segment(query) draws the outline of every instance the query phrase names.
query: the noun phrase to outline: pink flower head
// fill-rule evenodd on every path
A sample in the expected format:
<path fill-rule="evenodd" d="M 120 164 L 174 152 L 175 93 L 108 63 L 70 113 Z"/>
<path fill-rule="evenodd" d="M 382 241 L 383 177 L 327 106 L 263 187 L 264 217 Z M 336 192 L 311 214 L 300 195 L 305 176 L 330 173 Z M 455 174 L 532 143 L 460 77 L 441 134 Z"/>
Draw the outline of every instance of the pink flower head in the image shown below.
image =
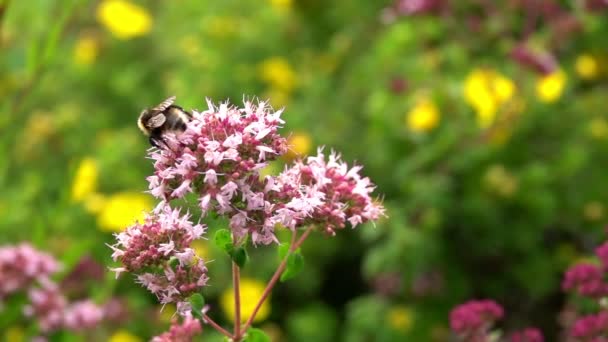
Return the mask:
<path fill-rule="evenodd" d="M 42 288 L 31 288 L 28 293 L 28 297 L 31 303 L 24 307 L 24 312 L 25 316 L 35 318 L 37 321 L 41 331 L 45 332 L 49 332 L 57 330 L 63 327 L 64 311 L 67 305 L 67 301 L 55 283 L 46 280 L 42 282 Z"/>
<path fill-rule="evenodd" d="M 25 290 L 36 282 L 45 280 L 53 273 L 59 270 L 59 265 L 53 257 L 37 250 L 27 243 L 14 246 L 4 246 L 0 247 L 0 303 L 5 296 L 20 290 Z"/>
<path fill-rule="evenodd" d="M 187 341 L 192 341 L 192 338 L 201 332 L 202 328 L 199 320 L 192 318 L 189 314 L 182 320 L 184 321 L 180 324 L 174 321 L 171 326 L 169 331 L 162 334 L 153 338 L 151 342 L 164 342 Z"/>
<path fill-rule="evenodd" d="M 207 283 L 207 269 L 202 259 L 198 257 L 190 246 L 193 240 L 201 238 L 207 227 L 200 224 L 193 224 L 189 219 L 191 215 L 181 215 L 179 210 L 175 210 L 164 204 L 157 208 L 152 214 L 148 215 L 143 223 L 135 223 L 122 233 L 116 234 L 117 243 L 110 247 L 114 250 L 113 259 L 122 263 L 123 267 L 114 270 L 118 274 L 122 272 L 131 272 L 136 274 L 139 282 L 158 297 L 161 303 L 179 302 L 185 300 L 188 296 L 197 291 Z"/>
<path fill-rule="evenodd" d="M 581 263 L 573 266 L 566 271 L 562 285 L 563 290 L 574 290 L 582 296 L 586 296 L 596 298 L 602 297 L 608 295 L 608 283 L 605 282 L 603 278 L 604 271 L 598 266 L 588 263 Z"/>
<path fill-rule="evenodd" d="M 492 300 L 473 300 L 460 305 L 454 308 L 450 313 L 450 328 L 460 337 L 466 341 L 484 341 L 487 334 L 494 322 L 502 318 L 504 314 L 502 307 Z"/>
<path fill-rule="evenodd" d="M 279 197 L 287 199 L 282 208 L 284 212 L 276 211 L 281 218 L 282 224 L 290 228 L 299 225 L 316 224 L 322 226 L 327 233 L 334 236 L 335 230 L 344 228 L 348 221 L 352 227 L 365 222 L 375 220 L 384 215 L 384 208 L 373 200 L 370 195 L 375 187 L 367 177 L 362 177 L 359 173 L 362 167 L 358 166 L 350 168 L 341 160 L 339 155 L 333 152 L 326 158 L 321 147 L 316 156 L 308 157 L 306 161 L 296 161 L 294 165 L 278 176 L 277 185 L 280 191 Z"/>
<path fill-rule="evenodd" d="M 606 242 L 600 246 L 596 248 L 595 252 L 599 259 L 604 270 L 608 270 L 608 242 Z"/>
<path fill-rule="evenodd" d="M 608 337 L 608 311 L 601 311 L 600 313 L 593 315 L 588 315 L 578 319 L 571 328 L 570 335 L 585 341 L 606 341 L 606 337 Z"/>
<path fill-rule="evenodd" d="M 69 305 L 66 309 L 63 316 L 64 327 L 72 331 L 85 331 L 96 327 L 104 317 L 104 309 L 89 300 L 83 300 Z"/>
<path fill-rule="evenodd" d="M 167 200 L 183 197 L 187 193 L 193 192 L 202 197 L 209 194 L 210 202 L 205 203 L 204 212 L 217 206 L 224 212 L 233 212 L 232 195 L 238 190 L 232 185 L 230 189 L 221 189 L 227 184 L 239 184 L 265 165 L 269 161 L 285 153 L 287 149 L 286 139 L 280 136 L 277 131 L 284 122 L 280 117 L 282 110 L 274 111 L 264 101 L 256 104 L 245 100 L 244 107 L 238 108 L 223 102 L 217 107 L 208 101 L 208 110 L 199 113 L 194 110 L 193 117 L 185 132 L 173 138 L 167 136 L 171 148 L 151 152 L 151 157 L 155 162 L 155 176 L 148 177 L 150 190 L 154 196 Z"/>
<path fill-rule="evenodd" d="M 534 328 L 527 328 L 521 331 L 515 332 L 510 336 L 510 342 L 544 342 L 544 338 L 542 333 L 538 329 Z"/>

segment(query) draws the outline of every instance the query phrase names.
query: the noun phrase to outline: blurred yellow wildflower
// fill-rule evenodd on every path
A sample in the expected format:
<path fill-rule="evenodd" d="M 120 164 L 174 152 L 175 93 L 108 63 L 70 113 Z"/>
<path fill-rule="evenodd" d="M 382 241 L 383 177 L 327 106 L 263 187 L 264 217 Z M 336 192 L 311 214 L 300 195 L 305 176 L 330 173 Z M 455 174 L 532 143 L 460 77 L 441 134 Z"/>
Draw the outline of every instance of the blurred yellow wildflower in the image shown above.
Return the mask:
<path fill-rule="evenodd" d="M 128 226 L 138 220 L 142 222 L 146 212 L 152 209 L 153 202 L 150 195 L 134 192 L 123 192 L 108 196 L 105 204 L 98 215 L 98 224 L 101 230 L 111 232 L 119 232 L 123 230 Z"/>
<path fill-rule="evenodd" d="M 92 193 L 88 195 L 87 195 L 85 199 L 84 200 L 84 206 L 87 212 L 91 213 L 92 214 L 97 214 L 105 207 L 107 199 L 104 195 L 97 193 Z"/>
<path fill-rule="evenodd" d="M 99 50 L 99 43 L 97 39 L 91 36 L 81 36 L 76 42 L 74 48 L 73 55 L 73 59 L 76 65 L 86 66 L 92 64 L 95 60 L 98 54 Z"/>
<path fill-rule="evenodd" d="M 80 163 L 77 169 L 71 188 L 71 197 L 73 201 L 78 202 L 84 201 L 86 197 L 94 193 L 97 187 L 98 175 L 98 166 L 96 160 L 90 157 L 85 157 Z"/>
<path fill-rule="evenodd" d="M 575 65 L 575 69 L 578 75 L 583 79 L 592 79 L 596 78 L 599 74 L 600 70 L 599 61 L 595 56 L 588 54 L 581 54 L 576 58 Z"/>
<path fill-rule="evenodd" d="M 589 133 L 593 138 L 600 139 L 604 139 L 608 138 L 608 121 L 601 117 L 597 117 L 592 119 L 589 123 Z"/>
<path fill-rule="evenodd" d="M 240 292 L 241 314 L 241 321 L 244 322 L 248 320 L 261 296 L 262 296 L 265 286 L 265 284 L 255 279 L 243 277 L 240 280 Z M 222 294 L 220 300 L 220 304 L 227 318 L 232 319 L 234 316 L 234 290 L 232 287 L 225 290 Z M 270 297 L 268 297 L 260 308 L 253 322 L 259 322 L 265 320 L 270 313 Z"/>
<path fill-rule="evenodd" d="M 210 258 L 210 251 L 208 247 L 208 243 L 206 240 L 198 239 L 199 240 L 194 240 L 191 244 L 191 248 L 193 248 L 196 254 L 200 257 L 205 260 L 209 260 Z"/>
<path fill-rule="evenodd" d="M 415 105 L 408 113 L 406 118 L 406 122 L 409 129 L 414 132 L 421 133 L 430 131 L 438 125 L 440 118 L 439 111 L 436 105 L 431 100 L 424 98 L 426 99 L 419 100 Z"/>
<path fill-rule="evenodd" d="M 139 342 L 143 341 L 141 339 L 125 330 L 119 330 L 111 336 L 108 340 L 108 342 Z"/>
<path fill-rule="evenodd" d="M 312 147 L 312 140 L 309 134 L 302 132 L 294 132 L 288 139 L 288 143 L 289 149 L 285 156 L 289 159 L 294 159 L 298 157 L 307 155 L 310 151 Z"/>
<path fill-rule="evenodd" d="M 592 201 L 585 204 L 583 210 L 584 218 L 590 221 L 597 221 L 601 220 L 604 216 L 604 205 L 601 203 L 596 201 Z"/>
<path fill-rule="evenodd" d="M 537 80 L 536 85 L 536 94 L 539 99 L 543 102 L 548 103 L 554 102 L 560 98 L 564 91 L 567 79 L 566 74 L 561 70 L 557 70 L 547 75 L 543 76 Z"/>
<path fill-rule="evenodd" d="M 20 327 L 16 326 L 12 326 L 8 328 L 7 328 L 5 332 L 4 333 L 4 341 L 16 342 L 20 342 L 25 341 L 25 331 Z"/>
<path fill-rule="evenodd" d="M 178 44 L 182 52 L 186 55 L 191 58 L 197 57 L 201 51 L 201 45 L 199 39 L 194 35 L 190 34 L 180 38 L 180 39 Z"/>
<path fill-rule="evenodd" d="M 271 57 L 262 62 L 259 68 L 259 75 L 262 80 L 284 91 L 290 91 L 296 86 L 296 75 L 288 61 L 282 57 Z"/>
<path fill-rule="evenodd" d="M 125 0 L 104 0 L 98 5 L 96 13 L 97 18 L 113 35 L 119 39 L 129 39 L 149 33 L 152 27 L 152 19 L 149 13 L 145 8 Z"/>
<path fill-rule="evenodd" d="M 511 173 L 502 165 L 492 165 L 487 169 L 484 177 L 484 181 L 486 185 L 491 190 L 499 195 L 503 197 L 511 197 L 518 189 L 519 182 L 517 178 Z"/>
<path fill-rule="evenodd" d="M 494 122 L 496 114 L 501 105 L 509 101 L 515 95 L 516 87 L 512 80 L 492 69 L 475 69 L 465 78 L 464 91 L 465 100 L 475 109 L 479 125 L 483 128 L 489 127 Z"/>
<path fill-rule="evenodd" d="M 215 38 L 227 38 L 236 34 L 243 23 L 243 20 L 230 16 L 215 16 L 207 18 L 203 24 L 203 28 L 208 35 Z"/>
<path fill-rule="evenodd" d="M 171 323 L 172 319 L 174 318 L 177 311 L 177 308 L 175 304 L 168 303 L 170 304 L 166 304 L 159 308 L 159 320 L 162 322 L 167 323 Z"/>
<path fill-rule="evenodd" d="M 287 91 L 276 87 L 273 87 L 264 93 L 263 98 L 268 100 L 270 104 L 273 108 L 280 108 L 285 107 L 289 104 L 290 100 L 290 92 L 288 89 Z"/>
<path fill-rule="evenodd" d="M 409 331 L 413 325 L 414 315 L 412 311 L 409 307 L 403 305 L 399 305 L 392 308 L 388 310 L 387 316 L 387 320 L 390 326 L 394 329 L 405 333 Z"/>
<path fill-rule="evenodd" d="M 29 117 L 22 132 L 19 141 L 22 142 L 16 146 L 18 159 L 27 159 L 32 158 L 32 154 L 39 145 L 41 145 L 57 132 L 57 127 L 52 113 L 45 111 L 37 110 Z"/>
<path fill-rule="evenodd" d="M 269 0 L 272 7 L 280 11 L 286 11 L 291 9 L 293 1 L 291 0 Z"/>

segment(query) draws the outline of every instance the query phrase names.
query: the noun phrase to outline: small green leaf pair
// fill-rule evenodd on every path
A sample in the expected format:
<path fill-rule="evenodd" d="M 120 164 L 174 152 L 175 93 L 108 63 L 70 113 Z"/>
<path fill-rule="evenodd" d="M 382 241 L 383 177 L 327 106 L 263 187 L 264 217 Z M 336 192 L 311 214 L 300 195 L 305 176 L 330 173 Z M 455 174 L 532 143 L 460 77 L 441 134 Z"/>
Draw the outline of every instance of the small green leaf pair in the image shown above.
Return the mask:
<path fill-rule="evenodd" d="M 214 242 L 219 248 L 227 253 L 236 264 L 240 267 L 244 267 L 248 260 L 248 255 L 246 249 L 243 247 L 234 247 L 232 240 L 232 236 L 229 230 L 225 229 L 220 229 L 215 233 L 214 238 Z"/>

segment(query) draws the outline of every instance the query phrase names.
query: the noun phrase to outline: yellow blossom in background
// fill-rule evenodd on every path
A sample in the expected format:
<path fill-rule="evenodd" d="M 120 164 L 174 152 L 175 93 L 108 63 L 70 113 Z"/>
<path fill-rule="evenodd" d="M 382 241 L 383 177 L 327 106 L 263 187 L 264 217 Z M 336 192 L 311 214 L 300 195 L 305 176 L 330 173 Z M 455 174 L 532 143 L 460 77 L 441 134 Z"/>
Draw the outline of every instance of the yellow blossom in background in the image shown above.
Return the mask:
<path fill-rule="evenodd" d="M 170 304 L 166 304 L 159 308 L 159 320 L 162 322 L 167 323 L 171 323 L 172 319 L 176 316 L 177 308 L 175 304 L 169 303 Z"/>
<path fill-rule="evenodd" d="M 590 221 L 598 221 L 604 218 L 604 206 L 601 202 L 593 201 L 588 203 L 584 204 L 583 213 L 585 218 Z"/>
<path fill-rule="evenodd" d="M 85 66 L 92 64 L 95 60 L 99 52 L 99 43 L 97 39 L 91 36 L 83 36 L 78 39 L 75 44 L 73 52 L 73 59 L 75 64 Z"/>
<path fill-rule="evenodd" d="M 12 327 L 7 328 L 5 332 L 4 333 L 4 341 L 17 342 L 21 342 L 25 341 L 25 331 L 20 327 L 16 326 L 12 326 Z"/>
<path fill-rule="evenodd" d="M 581 54 L 576 58 L 575 65 L 575 69 L 578 75 L 583 79 L 592 79 L 596 78 L 599 74 L 600 70 L 599 62 L 595 56 L 588 54 Z"/>
<path fill-rule="evenodd" d="M 296 82 L 296 74 L 287 60 L 282 57 L 271 57 L 262 62 L 259 68 L 259 75 L 262 80 L 280 89 L 288 92 L 295 88 Z"/>
<path fill-rule="evenodd" d="M 143 341 L 141 339 L 125 330 L 119 330 L 111 336 L 108 340 L 108 342 L 139 342 Z"/>
<path fill-rule="evenodd" d="M 476 112 L 479 125 L 483 128 L 486 128 L 493 124 L 497 113 L 501 105 L 507 103 L 514 95 L 516 91 L 516 87 L 512 80 L 492 69 L 474 69 L 466 78 L 464 84 L 464 95 L 466 102 L 474 108 Z"/>
<path fill-rule="evenodd" d="M 243 19 L 236 18 L 231 16 L 214 16 L 206 19 L 203 23 L 203 30 L 210 36 L 216 38 L 227 38 L 233 36 L 237 34 L 239 29 L 243 24 Z"/>
<path fill-rule="evenodd" d="M 104 0 L 98 5 L 96 13 L 97 18 L 113 35 L 119 39 L 129 39 L 144 35 L 150 32 L 152 27 L 152 18 L 147 10 L 140 6 L 125 0 Z"/>
<path fill-rule="evenodd" d="M 487 187 L 494 192 L 499 195 L 503 197 L 511 197 L 518 189 L 519 182 L 517 178 L 502 165 L 493 165 L 487 168 L 484 178 L 484 181 Z"/>
<path fill-rule="evenodd" d="M 273 87 L 263 94 L 262 98 L 267 99 L 272 107 L 276 109 L 277 108 L 282 108 L 287 106 L 291 100 L 290 91 L 283 90 L 276 87 Z"/>
<path fill-rule="evenodd" d="M 73 201 L 78 202 L 84 201 L 87 196 L 95 192 L 97 187 L 98 175 L 98 166 L 96 160 L 90 157 L 87 157 L 81 161 L 77 169 L 71 188 L 71 197 Z"/>
<path fill-rule="evenodd" d="M 280 11 L 287 11 L 291 9 L 293 4 L 293 0 L 269 0 L 272 7 Z"/>
<path fill-rule="evenodd" d="M 411 131 L 418 133 L 422 133 L 427 132 L 433 129 L 438 125 L 440 118 L 439 111 L 436 105 L 428 99 L 422 99 L 416 103 L 416 104 L 408 113 L 406 119 L 406 124 Z"/>
<path fill-rule="evenodd" d="M 608 120 L 607 122 L 604 118 L 598 117 L 597 118 L 593 118 L 589 123 L 588 130 L 589 130 L 589 134 L 594 138 L 599 139 L 604 139 L 608 138 Z"/>
<path fill-rule="evenodd" d="M 105 207 L 107 200 L 107 199 L 104 195 L 97 193 L 92 193 L 88 195 L 87 195 L 85 199 L 84 200 L 84 206 L 87 212 L 88 212 L 92 214 L 97 214 Z"/>
<path fill-rule="evenodd" d="M 124 192 L 108 196 L 105 204 L 98 215 L 98 224 L 101 230 L 111 232 L 120 232 L 137 220 L 142 222 L 145 216 L 145 213 L 151 210 L 153 206 L 153 202 L 151 196 L 143 193 L 129 192 Z"/>
<path fill-rule="evenodd" d="M 566 74 L 562 70 L 558 70 L 553 72 L 538 79 L 536 83 L 536 94 L 539 99 L 543 102 L 548 103 L 554 102 L 560 98 L 564 91 L 567 79 Z"/>
<path fill-rule="evenodd" d="M 265 284 L 255 279 L 243 277 L 240 280 L 240 292 L 241 314 L 241 321 L 246 322 L 253 312 L 255 306 L 261 297 L 265 288 Z M 220 300 L 221 307 L 227 318 L 232 319 L 234 318 L 234 290 L 232 287 L 225 290 L 222 294 Z M 266 319 L 270 313 L 270 295 L 261 306 L 253 322 L 259 322 Z"/>
<path fill-rule="evenodd" d="M 413 325 L 414 316 L 412 310 L 408 307 L 403 305 L 399 305 L 392 308 L 388 311 L 387 316 L 387 320 L 390 326 L 394 329 L 405 333 L 409 331 Z"/>
<path fill-rule="evenodd" d="M 288 139 L 288 143 L 289 149 L 285 156 L 289 159 L 294 159 L 309 154 L 312 148 L 312 139 L 310 135 L 306 133 L 302 132 L 294 132 Z"/>
<path fill-rule="evenodd" d="M 200 257 L 205 260 L 209 260 L 211 255 L 210 251 L 208 247 L 208 242 L 207 240 L 197 239 L 199 240 L 194 240 L 191 244 L 191 248 L 193 248 L 196 254 Z"/>

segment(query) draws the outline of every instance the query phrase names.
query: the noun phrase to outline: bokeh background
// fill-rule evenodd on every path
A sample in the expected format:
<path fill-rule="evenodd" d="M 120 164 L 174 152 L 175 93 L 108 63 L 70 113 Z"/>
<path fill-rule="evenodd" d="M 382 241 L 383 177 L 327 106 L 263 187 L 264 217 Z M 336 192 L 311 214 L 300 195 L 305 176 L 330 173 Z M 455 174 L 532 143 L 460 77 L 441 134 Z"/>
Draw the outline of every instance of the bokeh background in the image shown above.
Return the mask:
<path fill-rule="evenodd" d="M 191 1 L 99 0 L 0 0 L 0 237 L 2 244 L 26 241 L 56 256 L 65 265 L 59 278 L 72 297 L 92 297 L 99 303 L 113 302 L 120 317 L 84 334 L 62 334 L 54 337 L 60 341 L 140 341 L 167 329 L 174 307 L 161 311 L 155 299 L 126 276 L 116 280 L 109 272 L 112 236 L 155 205 L 144 178 L 152 172 L 151 162 L 145 158 L 148 144 L 135 125 L 139 112 L 173 94 L 184 108 L 206 109 L 205 98 L 241 102 L 243 94 L 268 99 L 275 108 L 285 107 L 286 133 L 294 151 L 265 172 L 277 172 L 297 154 L 312 154 L 320 144 L 343 152 L 344 160 L 365 165 L 363 172 L 378 184 L 389 218 L 331 238 L 316 236 L 305 243 L 306 268 L 295 280 L 279 285 L 256 325 L 270 332 L 276 341 L 448 341 L 448 309 L 470 298 L 495 298 L 509 312 L 502 328 L 540 326 L 551 342 L 560 330 L 559 314 L 566 300 L 559 286 L 564 268 L 587 255 L 604 238 L 608 199 L 606 171 L 608 158 L 608 2 L 601 0 L 509 0 L 495 1 L 401 0 L 387 1 L 261 0 Z M 228 324 L 230 311 L 228 259 L 204 241 L 196 249 L 213 262 L 209 264 L 212 285 L 206 292 L 213 318 Z M 244 272 L 246 297 L 253 302 L 278 263 L 275 249 L 257 248 Z M 0 313 L 0 335 L 9 342 L 25 338 L 34 330 L 17 307 L 6 306 Z M 202 341 L 222 341 L 211 329 L 206 329 Z M 212 231 L 223 224 L 208 221 Z"/>

